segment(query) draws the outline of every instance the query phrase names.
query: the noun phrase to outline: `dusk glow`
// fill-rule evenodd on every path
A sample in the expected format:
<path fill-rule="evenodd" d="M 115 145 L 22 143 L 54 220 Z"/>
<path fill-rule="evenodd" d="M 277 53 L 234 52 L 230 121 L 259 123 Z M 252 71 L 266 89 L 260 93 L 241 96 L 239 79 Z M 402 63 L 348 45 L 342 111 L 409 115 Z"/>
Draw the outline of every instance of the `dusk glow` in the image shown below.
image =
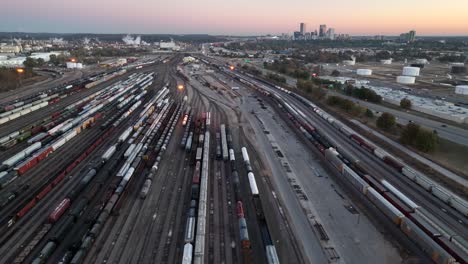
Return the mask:
<path fill-rule="evenodd" d="M 34 1 L 30 0 L 19 0 L 3 2 L 0 12 L 2 19 L 0 31 L 47 32 L 131 33 L 197 33 L 220 34 L 267 34 L 290 33 L 296 30 L 300 21 L 308 24 L 308 30 L 314 30 L 322 23 L 333 26 L 338 33 L 348 33 L 354 35 L 369 35 L 378 34 L 395 35 L 414 28 L 421 35 L 468 35 L 468 20 L 466 16 L 468 0 L 421 0 L 405 1 L 401 0 L 387 1 L 358 0 L 352 1 L 335 0 L 321 1 L 296 0 L 290 1 L 245 0 L 231 1 L 200 0 L 196 1 L 183 1 L 179 0 L 167 1 L 137 0 L 133 1 L 113 0 L 89 0 L 73 1 L 51 0 Z"/>

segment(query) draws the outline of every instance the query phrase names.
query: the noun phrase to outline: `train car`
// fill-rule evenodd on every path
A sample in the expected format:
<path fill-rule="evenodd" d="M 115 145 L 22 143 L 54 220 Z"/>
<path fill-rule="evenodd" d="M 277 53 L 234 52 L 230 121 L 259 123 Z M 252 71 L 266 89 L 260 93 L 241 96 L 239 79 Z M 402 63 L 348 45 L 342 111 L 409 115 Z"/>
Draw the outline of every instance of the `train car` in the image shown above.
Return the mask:
<path fill-rule="evenodd" d="M 249 184 L 252 195 L 257 196 L 259 195 L 259 191 L 257 186 L 254 174 L 252 172 L 248 172 L 248 176 Z"/>
<path fill-rule="evenodd" d="M 336 150 L 332 148 L 329 148 L 324 151 L 325 155 L 325 158 L 342 174 L 344 169 L 344 163 L 338 158 L 338 154 L 339 154 Z"/>
<path fill-rule="evenodd" d="M 226 128 L 225 124 L 221 124 L 220 128 L 221 130 L 221 148 L 223 160 L 226 161 L 229 159 L 228 145 L 227 144 Z"/>
<path fill-rule="evenodd" d="M 65 198 L 57 205 L 53 211 L 48 217 L 49 224 L 50 223 L 55 223 L 64 213 L 70 206 L 71 202 L 69 198 Z"/>
<path fill-rule="evenodd" d="M 361 193 L 366 194 L 369 187 L 369 185 L 356 173 L 350 168 L 348 166 L 343 164 L 343 176 L 345 176 Z"/>
<path fill-rule="evenodd" d="M 413 240 L 425 253 L 429 255 L 432 260 L 436 263 L 441 264 L 448 264 L 457 262 L 453 256 L 452 256 L 427 235 L 415 224 L 407 218 L 403 218 L 400 227 L 404 234 Z"/>
<path fill-rule="evenodd" d="M 193 245 L 189 243 L 186 243 L 184 246 L 182 262 L 182 264 L 192 264 L 193 252 Z"/>
<path fill-rule="evenodd" d="M 280 263 L 275 246 L 273 245 L 266 245 L 266 255 L 268 264 L 280 264 Z"/>
<path fill-rule="evenodd" d="M 373 188 L 369 187 L 366 195 L 371 202 L 378 208 L 397 225 L 400 225 L 402 220 L 405 216 L 405 215 L 388 201 Z"/>
<path fill-rule="evenodd" d="M 199 161 L 197 161 L 195 167 L 194 173 L 192 179 L 192 183 L 195 184 L 200 184 L 200 178 L 201 166 L 201 162 Z"/>
<path fill-rule="evenodd" d="M 200 147 L 198 147 L 196 151 L 196 155 L 195 160 L 197 161 L 201 161 L 202 157 L 203 149 Z"/>
<path fill-rule="evenodd" d="M 187 221 L 184 235 L 184 239 L 185 243 L 191 243 L 194 241 L 195 233 L 195 221 L 196 223 L 195 217 L 189 217 Z"/>
<path fill-rule="evenodd" d="M 245 218 L 241 217 L 243 218 L 239 218 L 239 225 L 240 235 L 241 247 L 244 249 L 249 249 L 250 247 L 250 242 L 247 225 Z"/>

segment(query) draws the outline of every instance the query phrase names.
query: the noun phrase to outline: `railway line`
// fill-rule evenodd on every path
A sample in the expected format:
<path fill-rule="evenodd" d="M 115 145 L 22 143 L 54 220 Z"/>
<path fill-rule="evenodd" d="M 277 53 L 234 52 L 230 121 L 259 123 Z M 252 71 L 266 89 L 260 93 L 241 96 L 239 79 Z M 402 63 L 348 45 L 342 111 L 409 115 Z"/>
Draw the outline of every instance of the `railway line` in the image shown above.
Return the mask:
<path fill-rule="evenodd" d="M 266 218 L 265 207 L 279 215 L 277 207 L 265 204 L 264 200 L 270 193 L 260 180 L 260 161 L 245 135 L 239 112 L 231 109 L 235 99 L 225 92 L 216 93 L 176 69 L 182 56 L 175 55 L 164 61 L 156 61 L 137 69 L 127 68 L 126 73 L 110 80 L 105 75 L 92 81 L 92 87 L 78 89 L 53 105 L 14 119 L 0 126 L 0 135 L 11 135 L 15 130 L 31 134 L 1 153 L 0 178 L 14 176 L 3 182 L 0 191 L 0 245 L 1 263 L 234 263 L 279 263 L 278 253 L 272 251 L 278 218 Z M 245 146 L 251 152 L 252 165 L 248 165 L 242 155 Z M 294 263 L 302 263 L 299 251 L 293 251 L 290 256 Z M 184 84 L 184 90 L 177 87 L 180 83 Z M 26 151 L 33 145 L 35 150 Z M 255 177 L 260 188 L 256 188 Z M 283 243 L 289 245 L 289 239 Z"/>
<path fill-rule="evenodd" d="M 466 254 L 466 242 L 463 242 L 467 236 L 466 231 L 466 217 L 457 209 L 435 197 L 406 177 L 399 176 L 400 171 L 394 169 L 397 163 L 377 158 L 371 151 L 375 151 L 375 147 L 366 143 L 343 132 L 340 124 L 317 107 L 300 97 L 286 90 L 282 90 L 261 80 L 246 76 L 241 76 L 248 82 L 271 95 L 275 102 L 282 105 L 283 111 L 287 112 L 290 118 L 301 132 L 305 135 L 320 148 L 322 152 L 331 146 L 336 149 L 343 160 L 340 164 L 347 164 L 361 175 L 370 174 L 386 186 L 394 186 L 396 190 L 391 189 L 388 194 L 386 189 L 382 189 L 383 195 L 389 198 L 392 203 L 414 221 L 428 236 L 422 234 L 417 237 L 405 230 L 414 242 L 420 246 L 429 254 L 441 254 L 436 257 L 432 255 L 434 261 L 441 263 L 451 263 L 456 259 L 463 264 Z M 324 136 L 325 141 L 316 135 L 316 131 Z M 381 186 L 370 181 L 371 186 L 377 188 Z M 404 206 L 411 206 L 412 201 L 414 209 L 409 208 Z M 404 200 L 395 202 L 395 198 Z M 412 212 L 418 211 L 415 217 Z M 428 237 L 433 238 L 435 242 L 431 241 Z M 404 195 L 396 191 L 401 190 Z M 453 243 L 448 243 L 448 238 Z M 340 132 L 336 127 L 340 127 Z M 369 179 L 364 177 L 367 182 Z"/>

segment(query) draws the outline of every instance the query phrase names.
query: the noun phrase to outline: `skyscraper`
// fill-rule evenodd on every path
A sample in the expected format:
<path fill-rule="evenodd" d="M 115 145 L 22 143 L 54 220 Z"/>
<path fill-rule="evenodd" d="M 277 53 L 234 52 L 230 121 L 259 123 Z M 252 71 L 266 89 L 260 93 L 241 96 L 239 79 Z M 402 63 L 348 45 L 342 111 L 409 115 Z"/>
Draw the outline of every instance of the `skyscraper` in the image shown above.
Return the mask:
<path fill-rule="evenodd" d="M 300 31 L 301 35 L 305 35 L 306 31 L 306 24 L 304 23 L 300 23 Z"/>
<path fill-rule="evenodd" d="M 327 28 L 328 27 L 324 24 L 322 25 L 320 25 L 319 32 L 319 37 L 323 38 L 324 37 L 326 36 Z"/>
<path fill-rule="evenodd" d="M 408 35 L 408 42 L 410 42 L 410 43 L 415 41 L 416 33 L 416 31 L 415 30 L 411 30 Z"/>
<path fill-rule="evenodd" d="M 329 28 L 327 32 L 327 36 L 325 36 L 329 39 L 334 40 L 335 38 L 335 29 L 333 28 Z"/>

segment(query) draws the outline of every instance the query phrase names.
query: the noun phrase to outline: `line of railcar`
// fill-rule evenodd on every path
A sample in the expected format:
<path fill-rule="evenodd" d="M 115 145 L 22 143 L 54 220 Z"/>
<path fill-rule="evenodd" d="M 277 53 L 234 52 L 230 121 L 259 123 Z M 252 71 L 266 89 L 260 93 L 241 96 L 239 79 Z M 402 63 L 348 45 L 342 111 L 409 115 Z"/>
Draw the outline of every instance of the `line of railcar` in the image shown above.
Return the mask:
<path fill-rule="evenodd" d="M 124 160 L 123 164 L 120 168 L 119 172 L 124 172 L 122 176 L 117 173 L 115 177 L 119 179 L 118 183 L 115 187 L 114 192 L 108 199 L 105 205 L 96 213 L 95 218 L 91 223 L 90 227 L 87 233 L 81 240 L 81 244 L 77 249 L 68 251 L 63 259 L 67 259 L 71 263 L 83 263 L 85 257 L 111 213 L 123 192 L 135 173 L 142 162 L 142 158 L 147 150 L 150 143 L 155 139 L 157 134 L 162 135 L 160 128 L 164 126 L 166 133 L 163 142 L 171 137 L 176 121 L 169 122 L 173 120 L 177 120 L 180 115 L 180 108 L 176 112 L 176 106 L 171 103 L 172 107 L 162 108 L 160 113 L 155 112 L 153 113 L 147 108 L 141 112 L 146 115 L 154 117 L 152 123 L 145 123 L 146 130 L 143 135 L 142 129 L 135 129 L 133 125 L 133 135 L 127 135 L 127 131 L 123 132 L 115 144 L 110 147 L 103 155 L 103 164 L 105 159 L 112 157 L 115 152 L 125 141 L 128 147 L 135 141 L 137 145 L 134 150 L 135 154 L 124 156 Z M 60 241 L 50 240 L 42 250 L 46 250 L 48 246 L 53 251 L 52 243 L 59 243 Z M 151 172 L 146 175 L 146 181 L 152 181 L 154 174 Z M 46 257 L 41 254 L 35 260 L 38 264 Z M 164 118 L 156 118 L 156 116 L 164 116 Z M 126 166 L 128 162 L 131 166 Z"/>
<path fill-rule="evenodd" d="M 437 230 L 437 226 L 432 223 L 421 221 L 419 206 L 389 183 L 385 180 L 372 175 L 366 174 L 364 176 L 362 171 L 355 171 L 349 166 L 353 166 L 352 160 L 347 153 L 343 154 L 333 148 L 327 136 L 322 135 L 314 128 L 307 124 L 299 117 L 298 112 L 293 112 L 279 99 L 275 100 L 283 106 L 284 111 L 290 112 L 287 115 L 293 123 L 319 150 L 324 156 L 326 160 L 356 188 L 365 196 L 388 217 L 411 239 L 437 263 L 453 263 L 457 261 L 461 263 L 466 263 L 466 241 L 458 235 L 451 234 L 447 237 L 439 236 L 432 233 L 428 230 Z M 368 145 L 365 149 L 369 149 Z"/>
<path fill-rule="evenodd" d="M 270 233 L 264 213 L 260 198 L 260 194 L 255 178 L 251 164 L 249 155 L 246 147 L 242 147 L 241 150 L 245 168 L 246 168 L 249 184 L 250 190 L 253 198 L 253 202 L 257 216 L 260 223 L 260 229 L 264 231 L 261 232 L 266 232 L 267 236 L 262 235 L 262 239 L 265 247 L 265 251 L 267 258 L 268 264 L 280 264 L 279 259 L 276 250 L 276 248 L 271 239 L 265 239 L 270 237 Z"/>

